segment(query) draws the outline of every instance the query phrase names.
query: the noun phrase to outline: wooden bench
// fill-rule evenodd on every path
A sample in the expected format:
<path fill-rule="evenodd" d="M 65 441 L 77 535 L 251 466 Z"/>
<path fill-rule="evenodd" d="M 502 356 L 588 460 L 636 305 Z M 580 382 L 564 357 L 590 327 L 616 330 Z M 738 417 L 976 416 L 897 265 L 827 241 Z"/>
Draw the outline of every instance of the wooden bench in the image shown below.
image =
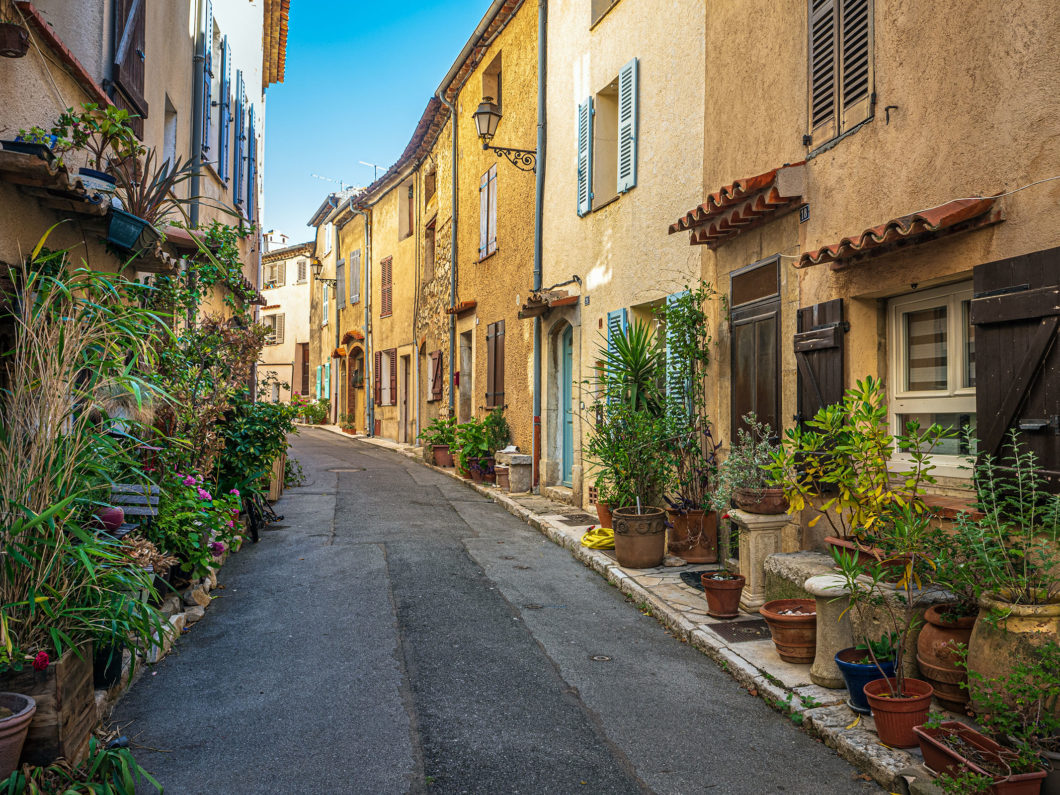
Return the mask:
<path fill-rule="evenodd" d="M 147 524 L 157 517 L 160 491 L 158 486 L 140 486 L 132 484 L 113 484 L 111 491 L 111 506 L 123 508 L 126 520 L 119 528 L 110 534 L 119 539 L 142 525 Z"/>

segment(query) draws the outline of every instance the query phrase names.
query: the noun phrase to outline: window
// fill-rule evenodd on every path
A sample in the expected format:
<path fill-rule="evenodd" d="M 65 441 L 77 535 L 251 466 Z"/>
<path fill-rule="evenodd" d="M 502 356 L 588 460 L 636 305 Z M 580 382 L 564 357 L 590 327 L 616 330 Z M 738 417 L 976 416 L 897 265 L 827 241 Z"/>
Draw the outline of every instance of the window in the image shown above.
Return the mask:
<path fill-rule="evenodd" d="M 492 408 L 504 405 L 504 375 L 505 368 L 504 345 L 505 322 L 501 321 L 488 325 L 486 338 L 487 346 L 487 389 L 485 397 L 486 408 Z"/>
<path fill-rule="evenodd" d="M 410 178 L 398 188 L 399 203 L 399 241 L 413 235 L 415 219 L 415 195 L 413 182 Z"/>
<path fill-rule="evenodd" d="M 577 137 L 577 210 L 581 216 L 607 203 L 636 186 L 638 151 L 638 61 L 635 57 L 621 69 L 617 77 L 596 95 L 587 99 L 578 106 L 576 123 Z"/>
<path fill-rule="evenodd" d="M 330 308 L 329 305 L 329 287 L 327 283 L 322 283 L 322 320 L 321 325 L 324 326 L 328 325 Z"/>
<path fill-rule="evenodd" d="M 901 432 L 909 421 L 918 421 L 922 430 L 934 422 L 957 431 L 957 438 L 945 440 L 935 451 L 938 455 L 953 457 L 940 463 L 956 466 L 961 463 L 957 457 L 975 455 L 974 439 L 962 438 L 976 433 L 975 368 L 975 345 L 974 326 L 969 323 L 969 309 L 973 294 L 970 282 L 892 298 L 888 306 L 890 413 L 893 433 Z"/>
<path fill-rule="evenodd" d="M 396 361 L 396 349 L 390 349 L 385 351 L 377 351 L 375 355 L 374 380 L 374 390 L 375 404 L 384 406 L 396 405 L 397 392 L 396 383 L 397 372 Z"/>
<path fill-rule="evenodd" d="M 809 78 L 809 115 L 812 146 L 818 146 L 858 125 L 872 116 L 874 99 L 873 54 L 873 0 L 808 0 L 809 4 Z"/>
<path fill-rule="evenodd" d="M 113 98 L 116 106 L 128 110 L 131 116 L 129 123 L 138 138 L 143 139 L 144 121 L 149 115 L 149 108 L 145 98 L 146 31 L 145 26 L 147 16 L 144 3 L 131 0 L 118 0 L 114 5 L 115 23 L 116 28 L 114 41 L 119 43 L 115 56 L 113 78 L 116 91 Z M 120 47 L 120 42 L 127 42 L 124 49 Z"/>
<path fill-rule="evenodd" d="M 591 20 L 590 27 L 594 26 L 599 20 L 619 2 L 619 0 L 591 0 Z"/>
<path fill-rule="evenodd" d="M 435 196 L 437 188 L 437 166 L 432 162 L 425 173 L 423 180 L 423 193 L 424 207 Z"/>
<path fill-rule="evenodd" d="M 299 259 L 297 262 L 297 284 L 305 283 L 307 279 L 307 263 L 305 259 Z"/>
<path fill-rule="evenodd" d="M 428 359 L 428 376 L 427 380 L 430 387 L 430 395 L 428 398 L 428 402 L 441 400 L 443 396 L 443 366 L 442 351 L 438 350 L 431 353 Z"/>
<path fill-rule="evenodd" d="M 345 307 L 346 303 L 345 262 L 341 260 L 336 264 L 336 306 L 337 310 Z"/>
<path fill-rule="evenodd" d="M 332 249 L 333 228 L 333 224 L 329 222 L 330 223 L 325 224 L 323 231 L 323 246 L 324 244 L 323 254 L 326 255 L 330 253 Z"/>
<path fill-rule="evenodd" d="M 265 345 L 278 345 L 283 344 L 284 340 L 285 320 L 285 315 L 281 313 L 279 314 L 266 315 L 262 317 L 262 323 L 270 330 L 265 341 Z"/>
<path fill-rule="evenodd" d="M 484 70 L 482 78 L 482 93 L 483 99 L 492 100 L 500 109 L 502 105 L 502 53 L 498 53 L 491 62 Z"/>
<path fill-rule="evenodd" d="M 730 277 L 731 335 L 731 439 L 740 428 L 747 429 L 742 417 L 753 411 L 760 422 L 768 424 L 775 434 L 781 429 L 779 319 L 780 305 L 779 284 L 779 257 L 773 257 L 733 272 Z"/>
<path fill-rule="evenodd" d="M 274 403 L 280 403 L 280 385 L 277 383 L 273 383 L 271 386 L 271 401 Z"/>
<path fill-rule="evenodd" d="M 358 249 L 351 252 L 349 256 L 350 265 L 349 282 L 349 286 L 350 304 L 358 304 L 360 300 L 361 264 L 361 251 Z"/>
<path fill-rule="evenodd" d="M 485 259 L 497 250 L 497 168 L 495 164 L 480 178 L 480 227 L 479 260 Z"/>
<path fill-rule="evenodd" d="M 435 245 L 436 221 L 432 220 L 425 228 L 424 237 L 424 280 L 429 281 L 434 278 L 436 249 Z"/>
<path fill-rule="evenodd" d="M 231 110 L 231 85 L 232 55 L 227 36 L 220 40 L 221 66 L 219 78 L 219 100 L 217 109 L 218 115 L 218 144 L 216 152 L 216 164 L 218 174 L 225 183 L 229 182 L 230 162 Z"/>
<path fill-rule="evenodd" d="M 265 264 L 265 282 L 264 289 L 276 288 L 285 286 L 286 280 L 286 262 L 282 260 Z"/>
<path fill-rule="evenodd" d="M 203 162 L 210 162 L 213 156 L 211 151 L 215 133 L 213 102 L 215 93 L 214 80 L 220 70 L 216 68 L 215 59 L 218 55 L 215 45 L 215 28 L 212 1 L 207 0 L 205 4 L 205 15 L 203 29 L 202 71 L 203 87 L 201 113 L 201 145 L 200 157 Z"/>
<path fill-rule="evenodd" d="M 168 95 L 165 96 L 163 151 L 163 160 L 171 164 L 176 163 L 178 125 L 178 114 Z"/>
<path fill-rule="evenodd" d="M 380 317 L 389 317 L 392 313 L 392 297 L 393 293 L 392 272 L 392 257 L 388 257 L 381 261 L 381 286 Z"/>
<path fill-rule="evenodd" d="M 245 86 L 241 69 L 236 71 L 235 104 L 235 112 L 233 117 L 235 133 L 234 138 L 234 154 L 233 158 L 234 174 L 233 196 L 235 205 L 243 208 L 244 201 L 243 194 L 246 171 L 246 151 L 247 139 L 245 126 L 247 102 Z"/>

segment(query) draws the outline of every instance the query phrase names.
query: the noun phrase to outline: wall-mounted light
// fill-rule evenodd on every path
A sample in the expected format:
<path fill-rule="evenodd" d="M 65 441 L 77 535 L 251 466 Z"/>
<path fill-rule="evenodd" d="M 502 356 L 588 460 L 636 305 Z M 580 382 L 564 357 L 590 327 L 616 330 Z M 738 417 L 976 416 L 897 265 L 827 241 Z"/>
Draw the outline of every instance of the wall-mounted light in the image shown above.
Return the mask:
<path fill-rule="evenodd" d="M 331 279 L 323 277 L 321 275 L 323 267 L 323 263 L 321 259 L 313 256 L 310 261 L 312 273 L 316 280 L 324 283 L 333 288 L 337 287 L 337 279 Z"/>
<path fill-rule="evenodd" d="M 483 149 L 495 151 L 499 157 L 504 156 L 514 165 L 521 170 L 528 171 L 536 171 L 537 150 L 527 150 L 492 146 L 491 142 L 495 135 L 502 116 L 499 106 L 493 102 L 492 97 L 484 97 L 476 111 L 472 114 L 479 137 L 483 145 Z"/>

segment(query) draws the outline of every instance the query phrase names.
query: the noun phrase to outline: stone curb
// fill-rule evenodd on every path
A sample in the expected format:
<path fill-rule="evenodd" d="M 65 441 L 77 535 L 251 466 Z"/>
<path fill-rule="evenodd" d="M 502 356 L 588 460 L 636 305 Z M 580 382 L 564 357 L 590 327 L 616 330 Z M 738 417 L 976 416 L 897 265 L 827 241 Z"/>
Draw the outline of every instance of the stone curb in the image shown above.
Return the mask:
<path fill-rule="evenodd" d="M 462 478 L 454 469 L 438 467 L 426 462 L 416 448 L 391 441 L 359 435 L 354 437 L 333 426 L 313 426 L 400 453 L 426 467 L 460 482 L 505 508 L 508 512 L 532 526 L 555 544 L 568 550 L 578 560 L 595 571 L 637 604 L 649 607 L 652 615 L 680 640 L 689 644 L 712 660 L 752 694 L 761 698 L 780 712 L 801 717 L 801 726 L 890 792 L 910 794 L 910 770 L 916 770 L 914 789 L 920 793 L 925 778 L 930 779 L 919 758 L 901 749 L 893 749 L 879 744 L 871 717 L 864 716 L 852 726 L 851 711 L 842 704 L 846 691 L 835 691 L 835 702 L 822 705 L 813 697 L 820 694 L 821 688 L 799 687 L 789 688 L 773 675 L 745 659 L 730 648 L 719 635 L 699 628 L 670 603 L 639 583 L 613 560 L 602 552 L 582 546 L 576 534 L 547 520 L 496 489 Z"/>

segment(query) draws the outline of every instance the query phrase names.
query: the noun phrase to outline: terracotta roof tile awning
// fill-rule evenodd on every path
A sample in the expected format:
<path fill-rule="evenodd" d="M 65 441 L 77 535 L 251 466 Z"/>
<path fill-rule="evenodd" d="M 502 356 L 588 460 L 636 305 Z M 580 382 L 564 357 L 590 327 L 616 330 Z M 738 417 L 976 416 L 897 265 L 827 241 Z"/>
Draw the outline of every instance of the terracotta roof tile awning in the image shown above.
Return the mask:
<path fill-rule="evenodd" d="M 800 204 L 804 188 L 804 162 L 782 167 L 726 185 L 708 196 L 706 201 L 688 212 L 669 227 L 669 234 L 690 231 L 690 245 L 704 244 L 713 249 L 735 234 L 768 221 L 795 208 Z"/>
<path fill-rule="evenodd" d="M 923 242 L 940 236 L 982 227 L 1003 220 L 997 196 L 972 199 L 958 199 L 930 209 L 895 218 L 883 224 L 869 228 L 855 236 L 842 238 L 839 242 L 801 255 L 795 267 L 802 268 L 829 262 L 836 271 L 849 265 L 856 259 L 889 252 L 898 246 Z"/>
<path fill-rule="evenodd" d="M 340 345 L 334 349 L 331 355 L 332 358 L 344 358 L 347 354 L 347 350 L 344 346 Z"/>
<path fill-rule="evenodd" d="M 364 341 L 364 333 L 358 328 L 348 330 L 342 335 L 341 342 L 344 344 L 354 341 Z"/>

